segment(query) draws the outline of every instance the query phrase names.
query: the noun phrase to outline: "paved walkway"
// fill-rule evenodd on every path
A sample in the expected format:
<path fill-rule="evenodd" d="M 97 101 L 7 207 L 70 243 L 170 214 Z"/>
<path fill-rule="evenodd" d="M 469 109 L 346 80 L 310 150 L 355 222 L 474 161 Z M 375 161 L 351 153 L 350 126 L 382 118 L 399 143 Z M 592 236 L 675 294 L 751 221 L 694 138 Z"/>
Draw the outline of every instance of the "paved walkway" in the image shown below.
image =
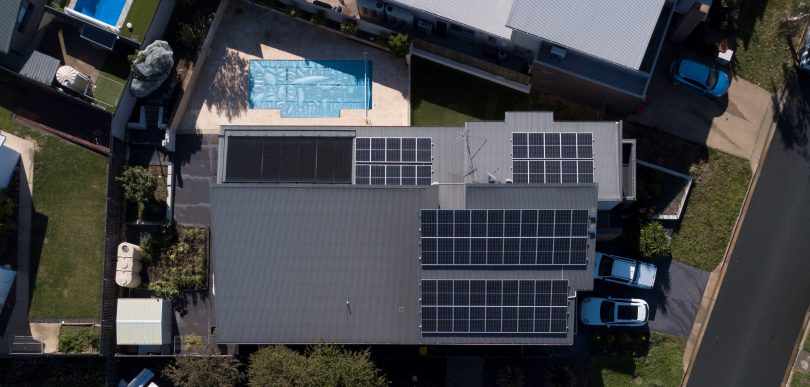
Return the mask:
<path fill-rule="evenodd" d="M 398 58 L 387 52 L 360 43 L 340 35 L 272 11 L 240 1 L 232 1 L 228 7 L 204 65 L 198 78 L 188 105 L 177 129 L 181 133 L 217 134 L 221 125 L 229 124 L 238 125 L 367 125 L 364 110 L 342 110 L 339 118 L 281 118 L 279 109 L 249 109 L 248 61 L 253 59 L 294 60 L 306 59 L 339 60 L 363 60 L 365 51 L 373 65 L 372 76 L 372 107 L 368 112 L 368 124 L 386 126 L 410 125 L 410 95 L 409 70 L 404 59 Z"/>
<path fill-rule="evenodd" d="M 754 170 L 761 156 L 756 150 L 761 149 L 772 121 L 772 97 L 771 93 L 740 78 L 734 78 L 730 87 L 727 100 L 714 101 L 686 88 L 672 85 L 667 78 L 670 64 L 675 57 L 684 53 L 673 47 L 667 47 L 662 54 L 653 77 L 643 111 L 629 116 L 628 120 L 659 129 L 678 136 L 751 161 Z M 706 62 L 705 58 L 698 61 Z"/>
<path fill-rule="evenodd" d="M 218 137 L 214 135 L 189 135 L 176 136 L 176 150 L 172 157 L 175 167 L 175 174 L 176 178 L 174 204 L 174 219 L 178 224 L 210 225 L 210 185 L 215 182 L 215 177 L 217 170 L 217 157 Z"/>
<path fill-rule="evenodd" d="M 8 353 L 10 344 L 8 338 L 15 335 L 26 336 L 31 334 L 28 318 L 29 301 L 30 297 L 29 271 L 30 249 L 30 233 L 31 229 L 34 155 L 36 147 L 34 143 L 6 132 L 0 132 L 6 139 L 3 145 L 20 153 L 22 167 L 20 171 L 20 187 L 18 211 L 19 217 L 17 228 L 18 232 L 16 291 L 16 298 L 13 310 L 0 345 L 0 353 Z"/>

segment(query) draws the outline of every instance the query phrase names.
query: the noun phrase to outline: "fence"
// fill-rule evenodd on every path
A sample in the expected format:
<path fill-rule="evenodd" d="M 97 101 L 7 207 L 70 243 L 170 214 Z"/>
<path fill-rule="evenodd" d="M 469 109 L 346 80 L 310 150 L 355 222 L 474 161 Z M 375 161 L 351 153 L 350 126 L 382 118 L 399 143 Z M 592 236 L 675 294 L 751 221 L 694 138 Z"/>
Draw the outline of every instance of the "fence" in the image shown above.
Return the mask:
<path fill-rule="evenodd" d="M 26 355 L 37 354 L 43 354 L 45 345 L 42 337 L 36 336 L 14 336 L 10 338 L 10 354 L 22 354 Z"/>

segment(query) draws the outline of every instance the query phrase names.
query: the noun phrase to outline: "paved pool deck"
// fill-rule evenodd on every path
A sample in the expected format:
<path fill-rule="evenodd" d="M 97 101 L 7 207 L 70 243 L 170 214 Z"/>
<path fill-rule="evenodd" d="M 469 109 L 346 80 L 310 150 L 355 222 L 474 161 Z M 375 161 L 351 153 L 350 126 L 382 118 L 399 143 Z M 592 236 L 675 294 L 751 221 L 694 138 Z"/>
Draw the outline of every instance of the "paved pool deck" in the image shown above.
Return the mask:
<path fill-rule="evenodd" d="M 226 10 L 208 56 L 204 64 L 187 108 L 177 129 L 179 133 L 217 134 L 221 125 L 333 126 L 340 125 L 410 126 L 410 93 L 409 70 L 405 60 L 389 53 L 352 40 L 343 36 L 272 11 L 240 1 L 232 1 Z M 252 59 L 283 60 L 364 60 L 364 51 L 373 64 L 372 107 L 368 112 L 368 122 L 364 110 L 342 110 L 339 118 L 282 118 L 279 109 L 249 109 L 248 61 Z"/>

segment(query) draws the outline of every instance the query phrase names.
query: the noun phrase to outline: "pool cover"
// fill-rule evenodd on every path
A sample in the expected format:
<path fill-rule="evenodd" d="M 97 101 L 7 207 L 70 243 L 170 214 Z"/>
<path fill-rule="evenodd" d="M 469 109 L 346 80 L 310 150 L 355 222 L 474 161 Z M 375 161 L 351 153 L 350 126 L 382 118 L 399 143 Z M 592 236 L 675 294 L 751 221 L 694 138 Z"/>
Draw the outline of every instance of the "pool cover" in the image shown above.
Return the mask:
<path fill-rule="evenodd" d="M 371 95 L 372 71 L 371 61 L 353 60 L 252 60 L 249 67 L 250 109 L 280 109 L 282 117 L 339 117 L 341 109 L 370 109 L 372 105 Z"/>

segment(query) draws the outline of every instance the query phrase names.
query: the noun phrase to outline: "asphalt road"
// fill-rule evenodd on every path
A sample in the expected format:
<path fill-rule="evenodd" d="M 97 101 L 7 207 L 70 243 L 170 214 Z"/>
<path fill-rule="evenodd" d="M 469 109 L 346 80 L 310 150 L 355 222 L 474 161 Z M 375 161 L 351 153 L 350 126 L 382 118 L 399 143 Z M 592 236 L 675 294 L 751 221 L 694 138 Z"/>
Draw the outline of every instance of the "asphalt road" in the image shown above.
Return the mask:
<path fill-rule="evenodd" d="M 808 130 L 810 126 L 810 78 L 787 80 L 790 87 L 788 101 L 777 120 L 777 129 L 768 151 L 724 279 L 691 373 L 688 386 L 778 386 L 784 377 L 795 343 L 798 339 L 803 318 L 810 302 L 810 154 L 808 150 Z"/>

